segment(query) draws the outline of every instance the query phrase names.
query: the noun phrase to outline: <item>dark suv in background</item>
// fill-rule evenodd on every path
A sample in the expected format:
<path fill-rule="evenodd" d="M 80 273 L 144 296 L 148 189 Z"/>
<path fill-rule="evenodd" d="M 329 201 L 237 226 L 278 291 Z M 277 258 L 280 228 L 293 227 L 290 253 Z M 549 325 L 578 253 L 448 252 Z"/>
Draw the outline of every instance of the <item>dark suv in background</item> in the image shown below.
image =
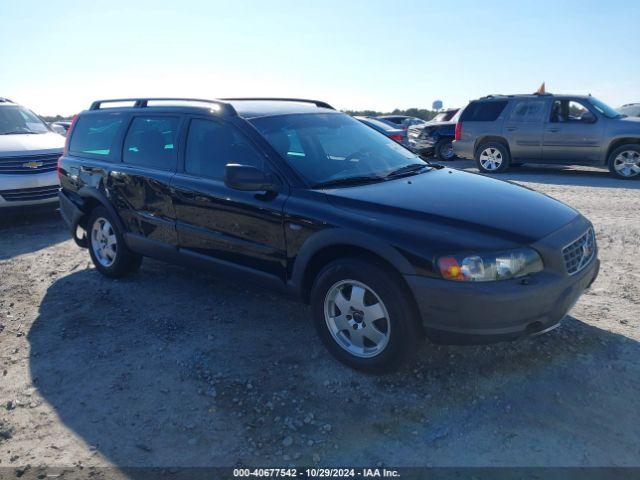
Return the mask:
<path fill-rule="evenodd" d="M 454 149 L 456 155 L 464 158 L 475 159 L 479 170 L 485 173 L 496 173 L 505 171 L 512 165 L 520 165 L 524 163 L 544 163 L 607 166 L 614 176 L 624 179 L 640 178 L 640 118 L 626 117 L 592 96 L 535 94 L 531 95 L 488 96 L 471 102 L 464 110 L 456 126 Z"/>
<path fill-rule="evenodd" d="M 455 128 L 461 109 L 456 108 L 452 109 L 448 109 L 439 113 L 430 121 L 423 125 L 416 125 L 409 127 L 408 134 L 409 147 L 418 154 L 425 156 L 434 156 L 439 160 L 445 161 L 455 159 L 455 155 L 452 144 L 455 136 Z"/>
<path fill-rule="evenodd" d="M 77 244 L 88 249 L 96 269 L 108 277 L 119 277 L 138 270 L 145 255 L 194 267 L 215 269 L 245 281 L 254 280 L 310 303 L 316 331 L 329 350 L 340 360 L 353 367 L 374 371 L 393 369 L 414 352 L 422 332 L 440 343 L 483 342 L 512 339 L 554 328 L 596 276 L 599 264 L 592 225 L 582 215 L 556 200 L 510 183 L 428 164 L 396 142 L 323 102 L 279 99 L 231 99 L 225 100 L 135 99 L 110 108 L 114 101 L 97 101 L 73 122 L 59 167 L 61 212 Z"/>

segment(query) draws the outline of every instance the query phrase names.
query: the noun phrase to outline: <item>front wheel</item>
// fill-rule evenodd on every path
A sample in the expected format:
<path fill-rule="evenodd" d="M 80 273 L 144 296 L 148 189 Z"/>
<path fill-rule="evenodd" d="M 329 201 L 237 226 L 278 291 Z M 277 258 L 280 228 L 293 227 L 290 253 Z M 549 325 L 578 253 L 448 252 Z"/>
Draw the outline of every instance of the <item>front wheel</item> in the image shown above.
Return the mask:
<path fill-rule="evenodd" d="M 436 144 L 434 148 L 434 152 L 437 159 L 441 161 L 447 161 L 455 159 L 456 156 L 453 148 L 452 139 L 440 139 Z"/>
<path fill-rule="evenodd" d="M 482 173 L 501 173 L 506 171 L 510 165 L 510 157 L 508 149 L 504 144 L 497 142 L 489 142 L 481 145 L 477 150 L 475 156 L 477 167 Z"/>
<path fill-rule="evenodd" d="M 636 144 L 626 144 L 616 149 L 610 154 L 608 163 L 610 172 L 616 177 L 618 178 L 627 180 L 636 178 L 640 178 L 640 145 Z"/>
<path fill-rule="evenodd" d="M 325 267 L 317 277 L 312 288 L 311 297 L 314 324 L 320 338 L 331 353 L 341 362 L 353 368 L 374 373 L 380 373 L 395 370 L 415 353 L 419 331 L 417 317 L 407 292 L 402 288 L 403 282 L 396 280 L 395 275 L 376 263 L 358 259 L 343 259 L 334 261 Z"/>

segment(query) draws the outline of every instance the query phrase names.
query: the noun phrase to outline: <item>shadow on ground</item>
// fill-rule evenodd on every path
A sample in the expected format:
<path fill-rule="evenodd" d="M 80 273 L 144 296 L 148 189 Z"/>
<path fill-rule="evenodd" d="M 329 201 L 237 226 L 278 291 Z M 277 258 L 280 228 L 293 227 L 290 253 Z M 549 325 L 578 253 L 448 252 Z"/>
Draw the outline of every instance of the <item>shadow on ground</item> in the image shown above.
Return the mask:
<path fill-rule="evenodd" d="M 640 180 L 623 180 L 613 177 L 606 168 L 534 164 L 527 164 L 517 167 L 513 167 L 505 173 L 489 175 L 497 179 L 521 182 L 526 182 L 553 185 L 564 185 L 606 188 L 640 189 Z M 452 168 L 466 170 L 478 173 L 475 161 L 457 159 L 453 161 L 445 162 L 435 161 Z"/>
<path fill-rule="evenodd" d="M 0 211 L 0 260 L 5 260 L 20 255 L 36 251 L 69 239 L 70 235 L 57 209 L 43 213 L 29 214 L 6 214 Z"/>
<path fill-rule="evenodd" d="M 79 271 L 57 281 L 48 290 L 29 334 L 31 377 L 40 394 L 53 408 L 62 423 L 116 466 L 206 466 L 314 464 L 333 465 L 512 465 L 627 465 L 640 463 L 640 410 L 638 406 L 640 346 L 638 342 L 568 317 L 561 328 L 546 335 L 514 343 L 477 347 L 441 347 L 425 344 L 415 365 L 398 373 L 380 377 L 361 375 L 334 362 L 320 345 L 308 321 L 308 308 L 269 293 L 147 260 L 138 275 L 122 281 L 108 281 L 93 270 Z"/>

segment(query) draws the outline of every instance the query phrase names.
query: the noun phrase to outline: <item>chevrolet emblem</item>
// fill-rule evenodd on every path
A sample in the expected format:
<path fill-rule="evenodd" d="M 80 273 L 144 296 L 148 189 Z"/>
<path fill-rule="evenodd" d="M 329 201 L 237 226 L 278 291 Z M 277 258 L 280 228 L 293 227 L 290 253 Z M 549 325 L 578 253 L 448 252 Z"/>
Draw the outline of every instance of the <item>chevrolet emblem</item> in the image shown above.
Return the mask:
<path fill-rule="evenodd" d="M 43 166 L 43 162 L 37 161 L 30 161 L 21 165 L 23 166 L 21 167 L 33 169 Z"/>

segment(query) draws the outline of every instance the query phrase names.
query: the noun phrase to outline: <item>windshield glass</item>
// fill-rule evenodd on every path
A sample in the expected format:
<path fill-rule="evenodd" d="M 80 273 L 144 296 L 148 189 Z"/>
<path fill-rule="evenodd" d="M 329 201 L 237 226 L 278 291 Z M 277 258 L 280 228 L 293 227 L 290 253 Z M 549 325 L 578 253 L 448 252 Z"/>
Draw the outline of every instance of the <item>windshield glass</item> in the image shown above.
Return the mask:
<path fill-rule="evenodd" d="M 616 118 L 621 116 L 621 114 L 611 107 L 597 99 L 592 97 L 590 100 L 591 103 L 595 109 L 606 117 L 611 118 Z"/>
<path fill-rule="evenodd" d="M 0 135 L 7 134 L 27 134 L 36 133 L 38 134 L 50 132 L 48 128 L 44 122 L 40 120 L 37 116 L 25 108 L 17 105 L 0 106 Z"/>
<path fill-rule="evenodd" d="M 400 168 L 411 164 L 426 165 L 424 161 L 391 139 L 345 114 L 333 114 L 320 113 L 316 114 L 296 114 L 257 118 L 250 121 L 283 158 L 312 185 L 338 180 L 360 177 L 382 177 Z"/>

